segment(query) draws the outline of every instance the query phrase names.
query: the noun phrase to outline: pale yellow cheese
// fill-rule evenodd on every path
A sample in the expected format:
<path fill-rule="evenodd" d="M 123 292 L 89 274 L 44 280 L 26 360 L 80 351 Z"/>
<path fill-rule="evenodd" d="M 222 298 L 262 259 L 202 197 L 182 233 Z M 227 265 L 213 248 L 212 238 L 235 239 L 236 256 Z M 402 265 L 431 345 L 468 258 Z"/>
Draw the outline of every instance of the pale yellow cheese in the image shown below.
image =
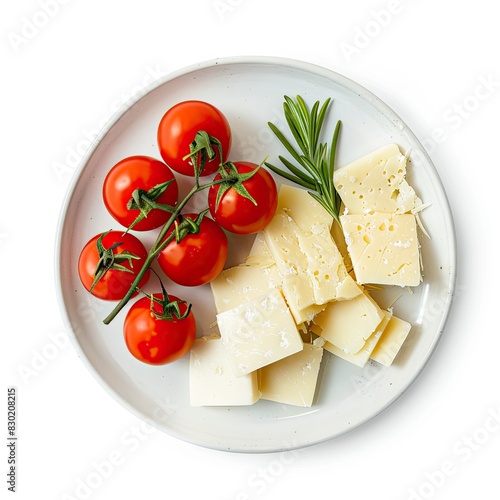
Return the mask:
<path fill-rule="evenodd" d="M 245 260 L 246 265 L 266 267 L 275 265 L 275 261 L 270 253 L 264 238 L 262 232 L 258 232 L 255 237 L 253 244 L 250 250 L 248 255 Z"/>
<path fill-rule="evenodd" d="M 283 212 L 278 212 L 263 232 L 264 237 L 270 252 L 284 278 L 283 291 L 288 302 L 298 301 L 297 307 L 302 309 L 315 305 L 321 305 L 333 300 L 345 300 L 353 297 L 360 293 L 358 288 L 348 274 L 341 255 L 331 237 L 328 226 L 319 223 L 314 226 L 314 232 L 305 232 L 287 215 Z M 299 295 L 300 299 L 295 298 L 286 291 L 293 288 L 295 295 Z"/>
<path fill-rule="evenodd" d="M 280 292 L 274 289 L 269 293 L 247 302 L 243 303 L 237 307 L 217 314 L 217 321 L 226 352 L 235 376 L 241 376 L 298 352 L 303 349 L 303 343 L 292 316 Z"/>
<path fill-rule="evenodd" d="M 259 389 L 261 393 L 261 399 L 264 399 L 286 404 L 304 407 L 311 407 L 313 403 L 320 366 L 323 353 L 323 348 L 310 344 L 304 344 L 303 350 L 293 355 L 266 366 L 259 370 Z"/>
<path fill-rule="evenodd" d="M 320 327 L 319 334 L 327 341 L 334 345 L 339 349 L 349 354 L 356 354 L 365 346 L 366 342 L 373 333 L 384 318 L 384 312 L 370 296 L 365 290 L 362 293 L 353 299 L 345 301 L 334 301 L 329 303 L 324 311 L 317 315 L 313 322 Z"/>
<path fill-rule="evenodd" d="M 316 200 L 304 189 L 284 184 L 282 184 L 279 191 L 278 198 L 278 204 L 277 211 L 283 211 L 294 220 L 294 221 L 303 231 L 310 232 L 315 224 L 327 225 L 330 229 L 333 223 L 333 218 L 321 204 Z"/>
<path fill-rule="evenodd" d="M 347 248 L 347 246 L 343 232 L 342 227 L 339 222 L 335 222 L 332 226 L 331 230 L 331 234 L 333 239 L 343 258 L 344 264 L 349 273 L 352 269 L 352 262 L 349 254 Z M 343 212 L 342 207 L 341 208 L 341 212 Z"/>
<path fill-rule="evenodd" d="M 298 233 L 300 230 L 293 220 L 282 211 L 279 211 L 268 225 L 263 231 L 263 236 L 269 250 L 280 271 L 283 276 L 305 274 L 308 266 L 308 262 L 307 258 L 301 250 L 298 238 Z M 311 305 L 313 302 L 313 297 L 311 297 Z"/>
<path fill-rule="evenodd" d="M 357 282 L 363 284 L 377 284 L 407 286 L 418 286 L 421 281 L 420 254 L 415 216 L 411 214 L 394 215 L 382 213 L 372 214 L 352 214 L 344 215 L 340 218 Z"/>
<path fill-rule="evenodd" d="M 334 178 L 334 185 L 349 213 L 371 213 L 375 212 L 400 213 L 412 212 L 423 206 L 421 201 L 406 180 L 406 158 L 400 151 L 396 144 L 389 144 L 335 171 Z"/>
<path fill-rule="evenodd" d="M 312 285 L 314 294 L 314 303 L 318 305 L 325 304 L 332 300 L 348 300 L 360 294 L 359 289 L 349 275 L 346 268 L 342 257 L 331 236 L 329 227 L 318 223 L 310 234 L 300 230 L 297 234 L 300 249 L 306 255 L 308 263 L 306 271 Z"/>
<path fill-rule="evenodd" d="M 411 329 L 411 324 L 397 317 L 393 316 L 384 331 L 382 336 L 374 350 L 370 355 L 371 359 L 378 362 L 387 367 L 388 367 L 392 364 L 402 345 L 406 339 Z"/>
<path fill-rule="evenodd" d="M 314 317 L 314 316 L 326 308 L 326 304 L 322 305 L 311 304 L 311 297 L 313 297 L 313 291 L 312 286 L 304 275 L 288 275 L 283 280 L 282 288 L 287 304 L 296 323 L 301 324 L 310 322 Z"/>
<path fill-rule="evenodd" d="M 266 244 L 283 278 L 283 293 L 297 323 L 303 321 L 301 310 L 306 309 L 315 304 L 314 290 L 307 274 L 308 263 L 307 258 L 301 250 L 297 236 L 298 227 L 291 218 L 279 211 L 263 232 Z"/>
<path fill-rule="evenodd" d="M 203 337 L 196 339 L 190 353 L 189 381 L 190 385 L 190 402 L 192 406 L 234 406 L 254 404 L 259 398 L 257 371 L 243 376 L 235 377 L 226 354 L 225 349 L 220 338 L 213 337 Z"/>
<path fill-rule="evenodd" d="M 392 314 L 387 311 L 383 311 L 384 317 L 375 330 L 366 341 L 362 349 L 358 352 L 354 354 L 348 353 L 329 342 L 324 343 L 324 349 L 337 356 L 362 368 L 366 364 L 384 333 L 384 331 L 390 321 Z"/>
<path fill-rule="evenodd" d="M 266 294 L 270 291 L 276 289 L 280 289 L 282 284 L 282 278 L 275 264 L 264 267 L 256 266 L 246 266 L 242 265 L 223 270 L 215 279 L 210 282 L 217 313 L 222 312 Z"/>
<path fill-rule="evenodd" d="M 211 286 L 217 313 L 236 307 L 240 304 L 264 294 L 273 289 L 285 289 L 290 299 L 287 304 L 299 329 L 305 328 L 303 323 L 311 320 L 313 316 L 325 308 L 313 305 L 303 307 L 300 291 L 305 289 L 302 285 L 297 291 L 294 284 L 297 275 L 289 275 L 284 280 L 269 252 L 261 233 L 257 233 L 254 243 L 244 265 L 236 266 L 223 271 L 216 279 L 211 282 Z M 308 300 L 312 295 L 312 288 Z"/>

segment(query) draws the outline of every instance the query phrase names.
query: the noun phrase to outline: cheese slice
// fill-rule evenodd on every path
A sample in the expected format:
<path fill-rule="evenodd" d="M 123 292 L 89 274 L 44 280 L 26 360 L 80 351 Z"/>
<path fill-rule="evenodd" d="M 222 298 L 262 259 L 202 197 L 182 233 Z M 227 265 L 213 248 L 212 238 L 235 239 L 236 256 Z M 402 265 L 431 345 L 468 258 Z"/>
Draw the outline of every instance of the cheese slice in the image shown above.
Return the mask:
<path fill-rule="evenodd" d="M 382 213 L 372 214 L 350 214 L 341 216 L 340 218 L 357 282 L 363 284 L 377 284 L 407 286 L 418 286 L 421 281 L 420 256 L 415 216 L 411 214 L 394 215 Z"/>
<path fill-rule="evenodd" d="M 329 342 L 324 343 L 324 349 L 337 356 L 359 367 L 364 367 L 368 361 L 381 338 L 392 316 L 388 311 L 383 311 L 384 317 L 370 337 L 369 337 L 360 351 L 354 354 L 348 353 Z"/>
<path fill-rule="evenodd" d="M 303 231 L 310 232 L 316 224 L 326 225 L 331 229 L 333 222 L 333 218 L 321 204 L 316 200 L 304 189 L 284 184 L 282 184 L 279 191 L 277 211 L 283 211 L 294 220 L 294 221 Z"/>
<path fill-rule="evenodd" d="M 273 289 L 286 290 L 290 300 L 287 304 L 299 329 L 304 329 L 304 322 L 311 320 L 313 316 L 325 308 L 313 305 L 303 307 L 301 291 L 308 288 L 303 285 L 296 290 L 294 283 L 296 275 L 287 276 L 284 280 L 268 250 L 262 235 L 257 234 L 249 255 L 244 264 L 223 270 L 218 277 L 210 283 L 217 313 L 236 307 L 243 303 L 265 294 Z M 312 297 L 312 290 L 308 297 Z"/>
<path fill-rule="evenodd" d="M 314 299 L 314 303 L 318 305 L 325 304 L 332 300 L 348 300 L 360 294 L 359 289 L 347 272 L 343 259 L 331 236 L 329 226 L 318 224 L 313 227 L 314 231 L 310 233 L 298 230 L 297 237 L 301 251 L 306 255 L 308 262 L 306 272 L 313 287 Z"/>
<path fill-rule="evenodd" d="M 332 238 L 328 225 L 318 223 L 313 228 L 313 232 L 307 232 L 300 229 L 293 219 L 283 212 L 278 212 L 263 232 L 268 248 L 284 278 L 284 284 L 283 291 L 288 302 L 291 303 L 296 299 L 286 291 L 293 287 L 295 294 L 300 294 L 300 304 L 297 306 L 303 309 L 313 305 L 321 305 L 333 300 L 345 300 L 350 299 L 360 293 L 358 288 L 348 274 L 341 255 Z M 289 285 L 290 280 L 294 283 Z"/>
<path fill-rule="evenodd" d="M 303 343 L 292 316 L 280 292 L 274 290 L 267 294 L 242 304 L 235 308 L 217 314 L 217 322 L 228 359 L 235 375 L 240 376 L 247 374 L 302 350 Z"/>
<path fill-rule="evenodd" d="M 259 398 L 257 371 L 240 377 L 235 376 L 227 358 L 224 347 L 220 338 L 212 336 L 196 338 L 190 353 L 190 367 L 189 371 L 190 391 L 190 402 L 192 406 L 228 406 L 253 405 Z"/>
<path fill-rule="evenodd" d="M 350 255 L 349 255 L 342 227 L 340 223 L 335 222 L 332 226 L 331 230 L 331 234 L 333 239 L 343 258 L 344 264 L 348 272 L 351 272 L 352 268 L 352 263 Z M 340 212 L 343 212 L 342 208 Z"/>
<path fill-rule="evenodd" d="M 262 232 L 258 232 L 255 237 L 253 244 L 248 255 L 245 260 L 246 265 L 266 267 L 275 265 L 276 264 L 268 248 L 263 235 Z"/>
<path fill-rule="evenodd" d="M 349 213 L 363 213 L 384 212 L 401 214 L 418 210 L 423 204 L 406 180 L 406 157 L 400 151 L 396 144 L 389 144 L 335 171 L 334 176 L 334 185 Z"/>
<path fill-rule="evenodd" d="M 261 393 L 261 398 L 281 403 L 303 407 L 311 407 L 313 403 L 320 366 L 321 361 L 323 354 L 323 349 L 312 344 L 304 344 L 303 350 L 293 355 L 266 366 L 259 370 L 259 389 Z"/>
<path fill-rule="evenodd" d="M 215 279 L 210 282 L 217 313 L 231 309 L 256 298 L 266 294 L 270 291 L 276 289 L 280 289 L 282 285 L 282 278 L 276 265 L 271 265 L 263 267 L 257 266 L 248 266 L 242 265 L 223 270 Z"/>
<path fill-rule="evenodd" d="M 303 275 L 288 275 L 283 280 L 282 289 L 288 306 L 294 319 L 297 324 L 309 323 L 318 313 L 325 309 L 326 304 L 322 305 L 311 304 L 314 294 L 312 286 L 308 279 Z"/>
<path fill-rule="evenodd" d="M 308 262 L 307 258 L 301 250 L 298 238 L 298 233 L 300 230 L 291 217 L 281 211 L 276 214 L 272 220 L 263 231 L 263 235 L 268 248 L 275 262 L 283 276 L 305 274 L 308 266 Z"/>
<path fill-rule="evenodd" d="M 380 340 L 370 356 L 373 360 L 387 367 L 388 367 L 392 364 L 402 345 L 406 339 L 411 329 L 411 324 L 397 317 L 393 316 L 386 327 Z"/>
<path fill-rule="evenodd" d="M 334 301 L 329 303 L 324 311 L 317 315 L 314 319 L 314 323 L 320 327 L 319 335 L 342 351 L 348 354 L 356 354 L 365 346 L 366 342 L 372 335 L 385 316 L 384 312 L 370 296 L 366 291 L 362 291 L 362 293 L 353 299 L 346 301 Z"/>

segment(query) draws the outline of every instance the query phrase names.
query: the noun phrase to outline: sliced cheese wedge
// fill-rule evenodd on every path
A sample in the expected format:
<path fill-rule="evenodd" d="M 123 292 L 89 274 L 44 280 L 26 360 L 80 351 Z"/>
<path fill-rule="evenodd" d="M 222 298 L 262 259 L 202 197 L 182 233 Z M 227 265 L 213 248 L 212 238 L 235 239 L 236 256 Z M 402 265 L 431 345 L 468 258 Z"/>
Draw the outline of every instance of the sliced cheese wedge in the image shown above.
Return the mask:
<path fill-rule="evenodd" d="M 259 389 L 261 393 L 261 398 L 281 403 L 304 407 L 311 407 L 313 403 L 320 366 L 321 361 L 323 354 L 323 349 L 312 344 L 304 344 L 303 350 L 293 355 L 266 366 L 259 370 Z"/>
<path fill-rule="evenodd" d="M 400 151 L 396 144 L 389 144 L 335 171 L 334 176 L 334 185 L 349 213 L 357 213 L 361 214 L 379 212 L 396 213 L 400 214 L 416 211 L 422 206 L 422 202 L 405 179 L 407 158 Z"/>
<path fill-rule="evenodd" d="M 331 229 L 333 222 L 333 218 L 321 204 L 316 200 L 304 189 L 282 184 L 279 191 L 277 211 L 282 211 L 292 218 L 297 225 L 304 231 L 311 232 L 316 224 L 326 225 Z"/>
<path fill-rule="evenodd" d="M 375 330 L 367 340 L 361 350 L 354 354 L 350 354 L 328 342 L 323 345 L 324 349 L 341 358 L 360 367 L 364 367 L 368 361 L 381 338 L 392 316 L 388 311 L 384 311 L 384 317 Z"/>
<path fill-rule="evenodd" d="M 217 314 L 217 321 L 221 336 L 230 364 L 235 375 L 240 376 L 247 374 L 302 350 L 303 344 L 301 336 L 280 291 L 274 290 L 269 293 L 242 304 L 235 308 Z"/>
<path fill-rule="evenodd" d="M 411 329 L 411 324 L 397 317 L 393 316 L 384 331 L 382 336 L 374 350 L 370 356 L 373 360 L 387 367 L 391 366 L 408 335 Z"/>
<path fill-rule="evenodd" d="M 328 226 L 319 223 L 314 226 L 314 232 L 305 232 L 295 223 L 293 219 L 283 212 L 278 212 L 263 232 L 267 246 L 285 280 L 292 280 L 295 293 L 300 293 L 300 308 L 306 308 L 312 305 L 321 305 L 333 300 L 348 300 L 361 293 L 347 272 L 342 257 L 333 240 Z M 284 292 L 286 300 L 291 303 L 295 300 L 293 296 L 288 294 L 284 285 Z"/>
<path fill-rule="evenodd" d="M 348 354 L 356 354 L 365 346 L 366 342 L 372 335 L 385 316 L 385 313 L 369 295 L 366 291 L 362 291 L 362 293 L 353 299 L 346 301 L 334 301 L 329 303 L 324 311 L 317 315 L 313 322 L 320 327 L 319 335 L 342 351 Z"/>
<path fill-rule="evenodd" d="M 223 312 L 266 294 L 275 289 L 281 289 L 283 279 L 278 270 L 277 266 L 273 264 L 264 267 L 258 266 L 237 266 L 223 270 L 215 279 L 210 282 L 217 313 Z"/>
<path fill-rule="evenodd" d="M 221 339 L 215 336 L 207 336 L 196 339 L 190 353 L 190 367 L 189 371 L 190 389 L 190 402 L 192 406 L 234 406 L 254 404 L 260 397 L 258 389 L 258 378 L 256 372 L 240 377 L 235 376 L 230 365 Z"/>
<path fill-rule="evenodd" d="M 375 284 L 409 286 L 418 286 L 421 281 L 420 253 L 415 216 L 411 214 L 394 215 L 383 213 L 375 213 L 373 214 L 348 214 L 340 217 L 349 252 L 357 282 L 361 284 Z"/>

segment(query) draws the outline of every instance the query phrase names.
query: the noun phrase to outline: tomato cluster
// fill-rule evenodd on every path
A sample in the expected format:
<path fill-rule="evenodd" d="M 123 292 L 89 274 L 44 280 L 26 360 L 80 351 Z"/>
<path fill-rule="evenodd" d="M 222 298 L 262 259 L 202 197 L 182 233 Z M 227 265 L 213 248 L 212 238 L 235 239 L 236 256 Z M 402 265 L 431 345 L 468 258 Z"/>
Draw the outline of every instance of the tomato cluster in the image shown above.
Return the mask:
<path fill-rule="evenodd" d="M 161 159 L 145 156 L 126 157 L 111 168 L 105 178 L 102 191 L 104 205 L 112 217 L 127 230 L 102 232 L 90 239 L 81 252 L 78 265 L 79 276 L 85 288 L 100 299 L 120 302 L 104 323 L 110 322 L 131 297 L 135 296 L 149 279 L 151 264 L 155 261 L 170 280 L 184 286 L 200 286 L 213 280 L 224 268 L 228 252 L 228 239 L 226 233 L 253 234 L 264 228 L 274 216 L 277 204 L 277 186 L 268 171 L 253 163 L 242 161 L 228 162 L 232 141 L 232 132 L 227 119 L 214 105 L 201 101 L 191 100 L 176 104 L 164 114 L 158 126 L 157 141 Z M 148 295 L 136 301 L 128 311 L 124 324 L 125 343 L 133 356 L 146 363 L 158 365 L 168 363 L 183 356 L 190 350 L 196 335 L 196 323 L 190 306 L 186 302 L 168 294 L 160 280 L 162 292 Z M 199 214 L 181 212 L 188 199 L 202 191 L 208 191 L 205 210 Z M 154 246 L 148 251 L 140 240 L 128 231 L 149 231 L 161 228 Z M 184 200 L 179 200 L 179 190 L 175 173 L 195 178 L 193 188 Z M 207 183 L 200 184 L 200 178 L 212 177 Z"/>

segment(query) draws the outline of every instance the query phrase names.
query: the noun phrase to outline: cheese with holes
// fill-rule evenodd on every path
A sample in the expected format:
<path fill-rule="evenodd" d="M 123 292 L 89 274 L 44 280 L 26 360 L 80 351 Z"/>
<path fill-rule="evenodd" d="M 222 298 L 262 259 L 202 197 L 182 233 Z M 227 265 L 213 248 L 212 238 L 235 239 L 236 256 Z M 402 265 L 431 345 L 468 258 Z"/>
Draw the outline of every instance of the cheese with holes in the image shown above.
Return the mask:
<path fill-rule="evenodd" d="M 415 216 L 411 214 L 404 214 L 394 215 L 382 213 L 372 214 L 348 214 L 340 217 L 345 237 L 357 282 L 361 284 L 375 284 L 409 286 L 418 286 L 421 281 L 420 254 Z"/>
<path fill-rule="evenodd" d="M 333 300 L 347 300 L 359 294 L 359 290 L 347 272 L 342 257 L 331 236 L 328 225 L 318 223 L 312 228 L 312 232 L 303 231 L 287 214 L 281 211 L 277 213 L 269 225 L 265 228 L 263 232 L 266 243 L 284 279 L 283 289 L 286 299 L 290 302 L 294 301 L 292 294 L 287 294 L 287 289 L 294 289 L 295 294 L 300 294 L 300 302 L 297 306 L 303 309 L 313 305 L 321 305 Z"/>
<path fill-rule="evenodd" d="M 301 308 L 302 299 L 300 293 L 301 287 L 297 290 L 294 286 L 294 278 L 290 275 L 285 283 L 269 251 L 261 233 L 258 233 L 248 256 L 244 264 L 222 271 L 219 276 L 210 283 L 217 313 L 233 308 L 244 302 L 265 294 L 273 289 L 286 289 L 287 293 L 290 298 L 288 305 L 296 323 L 300 329 L 304 328 L 303 323 L 311 320 L 314 315 L 323 310 L 324 306 L 311 305 Z"/>
<path fill-rule="evenodd" d="M 275 216 L 269 224 L 263 231 L 264 239 L 269 250 L 280 271 L 283 276 L 303 274 L 306 281 L 307 281 L 306 271 L 308 267 L 308 261 L 306 255 L 301 251 L 298 238 L 299 229 L 292 219 L 280 210 Z M 314 304 L 312 296 L 310 302 Z"/>
<path fill-rule="evenodd" d="M 361 350 L 354 354 L 348 353 L 329 342 L 324 343 L 324 349 L 341 358 L 362 368 L 367 362 L 376 348 L 387 327 L 392 315 L 387 311 L 383 311 L 384 317 L 367 340 Z"/>
<path fill-rule="evenodd" d="M 247 374 L 302 350 L 303 346 L 302 340 L 292 316 L 279 290 L 274 290 L 269 293 L 244 303 L 232 309 L 217 314 L 217 322 L 228 359 L 235 375 L 240 376 Z"/>
<path fill-rule="evenodd" d="M 254 404 L 259 398 L 257 371 L 240 377 L 235 376 L 229 363 L 221 338 L 213 337 L 203 337 L 196 339 L 190 353 L 189 381 L 190 385 L 190 402 L 192 406 L 234 406 Z"/>
<path fill-rule="evenodd" d="M 370 356 L 374 360 L 387 367 L 391 365 L 407 337 L 411 329 L 411 324 L 399 318 L 393 316 L 385 329 L 381 338 L 376 347 Z"/>
<path fill-rule="evenodd" d="M 365 290 L 362 293 L 353 299 L 346 301 L 338 301 L 330 302 L 324 311 L 319 314 L 315 317 L 314 322 L 320 328 L 317 332 L 320 336 L 347 354 L 356 354 L 365 346 L 366 342 L 374 332 L 385 316 L 384 312 Z"/>
<path fill-rule="evenodd" d="M 313 403 L 323 351 L 322 348 L 312 344 L 304 344 L 303 348 L 300 352 L 269 365 L 259 370 L 259 389 L 261 393 L 261 398 L 281 403 L 304 407 L 311 407 Z"/>
<path fill-rule="evenodd" d="M 406 157 L 400 151 L 396 144 L 389 144 L 335 171 L 334 176 L 334 185 L 349 213 L 358 213 L 362 214 L 377 212 L 397 213 L 401 214 L 414 211 L 421 207 L 422 203 L 413 189 L 406 180 Z"/>

